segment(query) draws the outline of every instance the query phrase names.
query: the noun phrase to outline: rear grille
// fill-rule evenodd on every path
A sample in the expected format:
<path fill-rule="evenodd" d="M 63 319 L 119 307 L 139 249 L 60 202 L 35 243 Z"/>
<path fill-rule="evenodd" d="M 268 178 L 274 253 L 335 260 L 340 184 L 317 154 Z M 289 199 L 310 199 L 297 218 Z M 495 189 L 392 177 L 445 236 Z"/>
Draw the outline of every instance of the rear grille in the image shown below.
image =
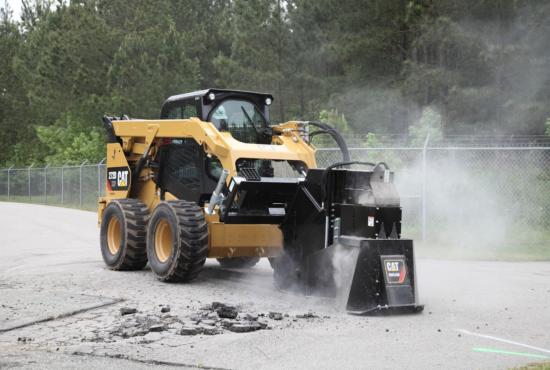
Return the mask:
<path fill-rule="evenodd" d="M 259 181 L 262 179 L 261 178 L 258 172 L 255 168 L 241 168 L 238 173 L 239 176 L 243 177 L 248 181 Z"/>

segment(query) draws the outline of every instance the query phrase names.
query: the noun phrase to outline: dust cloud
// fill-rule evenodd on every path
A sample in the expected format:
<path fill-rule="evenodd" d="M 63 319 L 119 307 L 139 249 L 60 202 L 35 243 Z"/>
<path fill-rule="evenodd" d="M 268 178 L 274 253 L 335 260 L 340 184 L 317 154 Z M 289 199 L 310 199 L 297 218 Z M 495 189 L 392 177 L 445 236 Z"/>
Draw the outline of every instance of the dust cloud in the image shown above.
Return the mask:
<path fill-rule="evenodd" d="M 513 207 L 516 201 L 508 186 L 505 165 L 486 156 L 498 156 L 503 153 L 487 153 L 481 150 L 468 151 L 464 150 L 432 149 L 427 152 L 425 176 L 421 159 L 416 162 L 405 171 L 396 173 L 396 185 L 401 194 L 411 192 L 417 195 L 416 199 L 402 199 L 402 205 L 404 209 L 403 226 L 403 237 L 412 237 L 421 241 L 423 235 L 422 192 L 422 181 L 425 181 L 425 234 L 421 246 L 437 256 L 452 255 L 458 257 L 490 257 L 496 255 L 507 245 L 510 235 L 516 231 L 519 215 L 513 213 L 519 209 Z"/>

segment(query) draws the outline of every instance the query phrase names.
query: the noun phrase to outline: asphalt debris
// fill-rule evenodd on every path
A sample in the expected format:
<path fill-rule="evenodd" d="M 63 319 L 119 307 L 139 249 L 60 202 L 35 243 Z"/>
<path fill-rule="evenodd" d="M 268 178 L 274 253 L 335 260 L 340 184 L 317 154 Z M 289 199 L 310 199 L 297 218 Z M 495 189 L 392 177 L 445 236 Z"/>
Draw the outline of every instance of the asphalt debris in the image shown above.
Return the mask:
<path fill-rule="evenodd" d="M 182 335 L 196 335 L 201 334 L 201 328 L 197 326 L 183 326 L 180 331 L 179 334 Z"/>
<path fill-rule="evenodd" d="M 121 309 L 120 307 L 120 313 L 122 316 L 127 315 L 133 314 L 137 313 L 137 309 L 135 308 L 126 307 L 122 307 Z"/>
<path fill-rule="evenodd" d="M 318 318 L 320 317 L 318 316 L 312 312 L 307 312 L 309 313 L 302 314 L 298 314 L 297 313 L 296 318 L 301 319 Z"/>
<path fill-rule="evenodd" d="M 257 321 L 259 317 L 259 315 L 258 314 L 250 313 L 246 313 L 243 318 L 249 321 Z"/>
<path fill-rule="evenodd" d="M 95 331 L 95 336 L 87 339 L 93 342 L 107 342 L 107 343 L 115 341 L 119 338 L 125 339 L 147 335 L 149 333 L 157 333 L 166 331 L 170 325 L 179 324 L 180 320 L 176 317 L 168 315 L 159 316 L 158 314 L 139 313 L 141 314 L 123 315 L 122 321 L 113 326 L 109 329 L 105 331 Z"/>
<path fill-rule="evenodd" d="M 238 312 L 237 308 L 233 306 L 229 306 L 225 305 L 217 308 L 216 311 L 219 318 L 224 318 L 233 319 L 237 318 L 239 312 Z"/>
<path fill-rule="evenodd" d="M 282 320 L 283 318 L 283 317 L 282 313 L 278 312 L 269 312 L 269 318 L 273 320 Z"/>
<path fill-rule="evenodd" d="M 232 332 L 241 333 L 250 332 L 263 329 L 262 328 L 262 326 L 257 322 L 243 322 L 245 323 L 240 323 L 234 324 L 226 328 L 230 331 Z"/>
<path fill-rule="evenodd" d="M 244 333 L 267 329 L 271 329 L 267 321 L 265 320 L 266 314 L 262 313 L 248 312 L 240 312 L 243 310 L 235 305 L 219 302 L 212 302 L 212 304 L 201 307 L 200 311 L 189 316 L 188 320 L 184 325 L 179 332 L 180 335 L 214 335 L 221 334 L 225 332 Z M 269 313 L 269 317 L 275 320 L 283 320 L 283 313 Z"/>
<path fill-rule="evenodd" d="M 139 311 L 133 307 L 120 307 L 120 317 L 108 327 L 94 329 L 91 335 L 83 336 L 80 342 L 96 342 L 111 343 L 136 337 L 145 337 L 138 343 L 149 344 L 171 335 L 195 336 L 200 335 L 217 335 L 225 333 L 248 333 L 263 330 L 270 330 L 274 326 L 288 325 L 299 318 L 304 319 L 318 318 L 317 314 L 309 312 L 290 317 L 289 313 L 275 312 L 254 312 L 240 305 L 236 305 L 220 302 L 213 302 L 197 310 L 181 316 L 172 314 L 169 305 L 160 305 L 149 312 L 145 311 Z M 20 339 L 21 343 L 29 340 Z"/>
<path fill-rule="evenodd" d="M 149 327 L 149 331 L 152 332 L 161 332 L 166 330 L 166 327 L 162 324 L 154 324 Z"/>

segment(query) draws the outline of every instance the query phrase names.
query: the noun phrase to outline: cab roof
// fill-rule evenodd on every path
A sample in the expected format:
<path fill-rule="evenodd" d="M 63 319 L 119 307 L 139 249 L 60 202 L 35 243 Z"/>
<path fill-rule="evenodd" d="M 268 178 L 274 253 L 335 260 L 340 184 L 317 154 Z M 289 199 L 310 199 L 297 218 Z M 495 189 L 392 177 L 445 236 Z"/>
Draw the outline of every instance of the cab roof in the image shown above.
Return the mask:
<path fill-rule="evenodd" d="M 208 88 L 210 89 L 199 90 L 187 93 L 170 96 L 169 98 L 165 100 L 164 104 L 171 102 L 182 100 L 186 100 L 190 98 L 199 97 L 201 98 L 206 96 L 210 93 L 228 95 L 235 95 L 252 96 L 264 98 L 264 99 L 269 97 L 273 102 L 273 97 L 271 94 L 240 90 L 219 89 L 215 88 Z"/>
<path fill-rule="evenodd" d="M 162 106 L 160 115 L 161 119 L 165 119 L 169 117 L 169 112 L 175 108 L 185 105 L 190 105 L 194 106 L 198 117 L 203 120 L 208 120 L 211 110 L 219 103 L 227 99 L 239 99 L 251 101 L 261 110 L 267 119 L 269 119 L 269 110 L 266 101 L 269 98 L 273 102 L 273 96 L 270 94 L 238 90 L 211 88 L 172 96 L 165 100 Z M 212 93 L 216 94 L 213 100 L 207 96 Z"/>

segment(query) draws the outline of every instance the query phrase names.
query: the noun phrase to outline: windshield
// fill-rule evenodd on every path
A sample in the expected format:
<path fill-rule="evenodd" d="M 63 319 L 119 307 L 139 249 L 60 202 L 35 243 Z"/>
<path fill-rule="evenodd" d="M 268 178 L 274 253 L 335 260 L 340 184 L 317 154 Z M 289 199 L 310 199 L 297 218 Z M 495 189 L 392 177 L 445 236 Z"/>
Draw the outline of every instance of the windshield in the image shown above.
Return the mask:
<path fill-rule="evenodd" d="M 251 102 L 243 100 L 228 99 L 222 102 L 213 109 L 211 113 L 210 120 L 220 131 L 228 131 L 237 140 L 247 143 L 262 143 L 265 139 L 263 132 L 267 125 L 262 115 L 256 106 Z"/>

